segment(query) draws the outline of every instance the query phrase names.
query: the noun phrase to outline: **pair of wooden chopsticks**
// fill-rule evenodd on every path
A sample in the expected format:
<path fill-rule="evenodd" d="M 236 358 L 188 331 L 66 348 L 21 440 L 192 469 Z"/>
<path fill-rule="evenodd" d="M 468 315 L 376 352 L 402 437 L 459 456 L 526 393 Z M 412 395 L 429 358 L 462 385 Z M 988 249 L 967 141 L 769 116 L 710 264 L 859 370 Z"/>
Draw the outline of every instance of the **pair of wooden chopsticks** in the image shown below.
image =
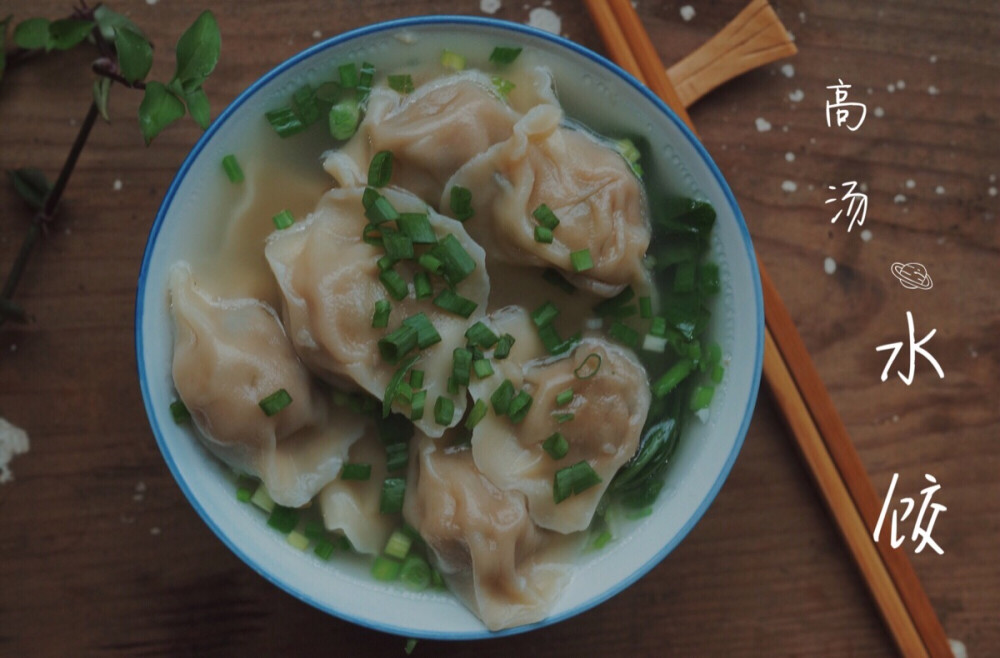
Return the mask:
<path fill-rule="evenodd" d="M 875 490 L 795 326 L 762 263 L 758 260 L 763 290 L 766 323 L 764 375 L 820 491 L 900 651 L 906 656 L 952 657 L 952 653 L 942 627 L 906 555 L 890 547 L 890 542 L 875 543 L 869 529 L 875 527 L 881 507 Z M 720 84 L 751 68 L 796 51 L 766 0 L 754 0 L 733 22 L 700 49 L 667 72 L 664 67 L 630 0 L 585 0 L 590 13 L 612 58 L 656 93 L 694 130 L 685 106 Z"/>

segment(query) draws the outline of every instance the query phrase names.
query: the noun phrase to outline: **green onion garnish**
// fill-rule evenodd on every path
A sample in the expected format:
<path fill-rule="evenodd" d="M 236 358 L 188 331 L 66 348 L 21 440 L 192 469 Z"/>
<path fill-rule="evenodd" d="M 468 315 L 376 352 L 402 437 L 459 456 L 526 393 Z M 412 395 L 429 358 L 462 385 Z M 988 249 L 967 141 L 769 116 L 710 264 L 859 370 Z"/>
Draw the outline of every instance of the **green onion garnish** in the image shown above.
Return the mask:
<path fill-rule="evenodd" d="M 410 259 L 414 258 L 414 248 L 413 243 L 407 235 L 401 232 L 393 232 L 391 233 L 384 233 L 382 240 L 387 256 L 394 261 Z"/>
<path fill-rule="evenodd" d="M 414 328 L 404 322 L 400 327 L 379 339 L 378 344 L 379 350 L 383 359 L 390 364 L 394 364 L 404 357 L 412 350 L 418 346 L 418 331 Z"/>
<path fill-rule="evenodd" d="M 416 299 L 425 299 L 431 297 L 433 294 L 433 287 L 430 281 L 428 274 L 424 272 L 417 272 L 414 276 L 414 286 Z"/>
<path fill-rule="evenodd" d="M 425 560 L 417 555 L 411 555 L 405 558 L 399 573 L 399 578 L 403 585 L 409 589 L 415 591 L 421 591 L 427 588 L 431 583 L 431 568 Z M 406 646 L 409 650 L 406 650 L 407 656 L 411 653 L 417 641 L 412 639 L 407 642 Z"/>
<path fill-rule="evenodd" d="M 720 291 L 721 287 L 719 276 L 719 268 L 717 264 L 713 263 L 703 263 L 699 266 L 698 285 L 701 292 L 704 296 L 710 296 L 716 294 Z"/>
<path fill-rule="evenodd" d="M 390 268 L 379 273 L 379 279 L 383 284 L 392 298 L 399 301 L 407 297 L 408 291 L 408 287 L 406 281 L 395 270 Z"/>
<path fill-rule="evenodd" d="M 722 382 L 724 375 L 724 367 L 718 364 L 713 367 L 711 374 L 711 379 L 713 383 L 718 384 Z"/>
<path fill-rule="evenodd" d="M 470 351 L 464 348 L 456 348 L 453 352 L 453 365 L 452 376 L 456 384 L 468 386 L 470 379 L 470 375 L 472 360 L 472 355 Z"/>
<path fill-rule="evenodd" d="M 433 300 L 434 305 L 446 311 L 453 313 L 467 319 L 474 312 L 477 307 L 476 303 L 446 288 L 439 293 Z"/>
<path fill-rule="evenodd" d="M 472 198 L 472 194 L 470 190 L 464 187 L 455 185 L 451 188 L 449 205 L 454 218 L 463 222 L 474 216 L 474 210 L 471 204 Z"/>
<path fill-rule="evenodd" d="M 419 389 L 423 387 L 424 379 L 424 371 L 415 369 L 410 372 L 409 381 L 410 386 L 414 389 Z"/>
<path fill-rule="evenodd" d="M 286 229 L 294 224 L 294 216 L 286 209 L 273 216 L 272 220 L 275 226 L 279 230 Z"/>
<path fill-rule="evenodd" d="M 305 536 L 311 539 L 316 540 L 326 537 L 326 529 L 322 522 L 317 520 L 308 520 L 304 529 Z"/>
<path fill-rule="evenodd" d="M 597 550 L 601 549 L 614 538 L 608 529 L 604 529 L 595 537 L 591 545 L 593 549 Z"/>
<path fill-rule="evenodd" d="M 498 336 L 486 325 L 482 321 L 478 321 L 466 331 L 464 335 L 471 343 L 484 349 L 492 348 L 499 340 Z"/>
<path fill-rule="evenodd" d="M 459 385 L 453 375 L 448 377 L 446 389 L 448 394 L 454 396 L 458 395 L 459 391 Z"/>
<path fill-rule="evenodd" d="M 608 330 L 608 334 L 615 339 L 627 346 L 635 349 L 638 345 L 639 332 L 617 320 L 613 322 Z"/>
<path fill-rule="evenodd" d="M 442 53 L 440 60 L 442 66 L 456 71 L 460 71 L 464 69 L 466 64 L 466 59 L 464 56 L 449 50 L 445 49 Z"/>
<path fill-rule="evenodd" d="M 498 416 L 507 414 L 512 400 L 515 394 L 513 384 L 509 379 L 505 379 L 491 396 L 491 401 L 494 411 Z"/>
<path fill-rule="evenodd" d="M 384 255 L 375 262 L 380 272 L 383 272 L 392 268 L 396 261 L 388 255 Z"/>
<path fill-rule="evenodd" d="M 657 397 L 662 397 L 670 392 L 682 381 L 689 375 L 694 366 L 693 362 L 689 359 L 684 358 L 676 363 L 654 383 L 651 389 L 653 394 Z"/>
<path fill-rule="evenodd" d="M 391 477 L 384 480 L 381 492 L 379 507 L 382 514 L 392 514 L 399 513 L 402 509 L 406 485 L 406 481 L 402 478 Z"/>
<path fill-rule="evenodd" d="M 478 359 L 473 362 L 473 370 L 478 378 L 483 379 L 492 375 L 494 371 L 489 360 L 485 359 Z"/>
<path fill-rule="evenodd" d="M 568 442 L 560 432 L 555 432 L 544 441 L 542 446 L 546 453 L 553 459 L 557 460 L 565 457 L 569 450 L 569 446 Z"/>
<path fill-rule="evenodd" d="M 564 292 L 568 294 L 573 294 L 576 289 L 573 284 L 568 281 L 556 270 L 550 267 L 543 272 L 542 277 L 545 281 L 559 288 Z"/>
<path fill-rule="evenodd" d="M 265 486 L 261 483 L 257 488 L 251 498 L 250 502 L 265 512 L 270 513 L 276 505 L 267 491 Z"/>
<path fill-rule="evenodd" d="M 532 396 L 525 391 L 521 390 L 511 401 L 508 409 L 507 414 L 511 421 L 516 424 L 521 422 L 526 416 L 532 404 L 533 400 Z"/>
<path fill-rule="evenodd" d="M 335 545 L 327 539 L 322 538 L 317 540 L 317 542 L 314 548 L 314 554 L 324 561 L 328 561 L 332 555 Z"/>
<path fill-rule="evenodd" d="M 510 64 L 515 60 L 522 51 L 522 47 L 516 47 L 498 46 L 493 49 L 489 58 L 489 61 L 497 64 Z"/>
<path fill-rule="evenodd" d="M 404 646 L 404 651 L 407 656 L 411 655 L 415 648 L 418 642 L 417 638 L 408 638 Z M 436 572 L 432 571 L 432 576 Z M 433 583 L 433 577 L 432 579 Z"/>
<path fill-rule="evenodd" d="M 428 252 L 441 262 L 445 278 L 453 285 L 456 285 L 474 271 L 476 266 L 475 260 L 469 254 L 453 234 L 448 234 Z"/>
<path fill-rule="evenodd" d="M 550 324 L 559 315 L 559 311 L 555 305 L 550 301 L 546 301 L 543 305 L 531 313 L 532 320 L 537 327 L 543 327 Z"/>
<path fill-rule="evenodd" d="M 425 253 L 420 256 L 417 261 L 420 266 L 421 266 L 431 273 L 436 274 L 443 274 L 443 263 L 437 258 L 429 253 Z"/>
<path fill-rule="evenodd" d="M 602 357 L 595 352 L 587 355 L 578 367 L 573 371 L 576 378 L 583 380 L 590 379 L 598 373 L 602 364 Z"/>
<path fill-rule="evenodd" d="M 662 317 L 653 317 L 651 323 L 649 333 L 657 337 L 664 338 L 667 334 L 667 328 L 666 319 Z"/>
<path fill-rule="evenodd" d="M 368 463 L 344 463 L 340 473 L 340 479 L 344 480 L 359 481 L 365 481 L 370 479 L 372 466 Z"/>
<path fill-rule="evenodd" d="M 393 162 L 393 155 L 391 151 L 383 150 L 375 154 L 371 160 L 368 172 L 367 185 L 378 188 L 386 186 L 391 178 Z"/>
<path fill-rule="evenodd" d="M 299 550 L 304 551 L 308 548 L 310 542 L 308 538 L 300 532 L 293 531 L 287 534 L 286 539 L 288 543 Z"/>
<path fill-rule="evenodd" d="M 551 209 L 545 203 L 541 203 L 533 212 L 533 216 L 539 223 L 539 225 L 551 231 L 559 225 L 560 221 Z"/>
<path fill-rule="evenodd" d="M 393 531 L 389 538 L 383 551 L 385 555 L 402 560 L 408 555 L 412 544 L 412 537 L 406 532 L 397 529 Z"/>
<path fill-rule="evenodd" d="M 535 226 L 534 231 L 534 238 L 536 242 L 544 244 L 551 244 L 553 241 L 553 234 L 552 230 L 541 226 Z"/>
<path fill-rule="evenodd" d="M 383 555 L 377 555 L 372 565 L 372 574 L 375 579 L 381 581 L 393 581 L 397 579 L 402 566 L 400 562 Z"/>
<path fill-rule="evenodd" d="M 321 112 L 316 95 L 316 91 L 311 85 L 307 84 L 301 87 L 294 92 L 292 98 L 292 107 L 300 119 L 303 125 L 307 127 L 318 121 L 321 116 Z"/>
<path fill-rule="evenodd" d="M 410 420 L 415 421 L 421 420 L 423 417 L 426 400 L 426 390 L 419 390 L 412 393 L 411 403 Z"/>
<path fill-rule="evenodd" d="M 653 317 L 651 297 L 647 296 L 643 296 L 639 298 L 639 314 L 642 319 L 650 319 Z"/>
<path fill-rule="evenodd" d="M 554 418 L 558 424 L 562 424 L 569 421 L 573 420 L 576 414 L 569 412 L 571 413 L 562 413 L 554 414 Z"/>
<path fill-rule="evenodd" d="M 352 63 L 346 63 L 338 67 L 340 81 L 340 85 L 345 88 L 353 88 L 357 86 L 358 82 L 358 70 L 356 64 Z"/>
<path fill-rule="evenodd" d="M 294 530 L 298 523 L 298 512 L 293 508 L 286 507 L 279 505 L 275 505 L 270 514 L 267 524 L 271 527 L 286 535 Z"/>
<path fill-rule="evenodd" d="M 475 402 L 465 422 L 465 428 L 471 430 L 484 418 L 488 410 L 487 403 L 481 399 Z"/>
<path fill-rule="evenodd" d="M 294 110 L 287 106 L 265 113 L 265 117 L 271 126 L 280 137 L 285 138 L 304 131 L 307 127 L 300 119 Z"/>
<path fill-rule="evenodd" d="M 439 396 L 436 401 L 434 410 L 435 416 L 435 421 L 440 425 L 448 426 L 452 422 L 454 414 L 454 403 L 450 398 L 443 396 Z"/>
<path fill-rule="evenodd" d="M 601 483 L 601 479 L 585 459 L 573 465 L 562 469 L 555 473 L 553 484 L 553 497 L 556 504 L 560 503 L 571 495 L 578 494 L 595 485 Z"/>
<path fill-rule="evenodd" d="M 408 404 L 410 403 L 413 390 L 406 381 L 400 381 L 397 390 L 396 395 L 397 399 L 401 399 L 404 403 Z"/>
<path fill-rule="evenodd" d="M 188 421 L 192 416 L 189 411 L 182 401 L 176 400 L 169 405 L 169 409 L 173 419 L 176 424 L 181 424 Z"/>
<path fill-rule="evenodd" d="M 516 86 L 513 82 L 500 76 L 492 76 L 491 79 L 494 87 L 501 98 L 505 99 Z"/>
<path fill-rule="evenodd" d="M 589 248 L 570 253 L 570 258 L 572 266 L 575 272 L 581 272 L 591 269 L 594 265 Z"/>
<path fill-rule="evenodd" d="M 366 99 L 370 92 L 373 83 L 375 71 L 374 65 L 368 62 L 363 62 L 361 66 L 357 87 L 360 94 L 360 100 Z"/>
<path fill-rule="evenodd" d="M 673 291 L 677 293 L 686 293 L 693 292 L 695 288 L 696 272 L 697 270 L 695 261 L 684 261 L 677 265 L 674 277 L 673 286 Z"/>
<path fill-rule="evenodd" d="M 368 244 L 380 246 L 382 245 L 382 233 L 384 229 L 373 223 L 369 223 L 363 228 L 362 235 L 362 240 Z"/>
<path fill-rule="evenodd" d="M 399 215 L 389 200 L 383 196 L 379 195 L 369 207 L 365 211 L 365 216 L 374 223 L 378 224 L 385 221 L 394 221 L 398 219 Z"/>
<path fill-rule="evenodd" d="M 711 403 L 715 389 L 713 386 L 699 386 L 693 392 L 690 399 L 690 410 L 695 411 L 708 408 Z"/>
<path fill-rule="evenodd" d="M 391 310 L 391 303 L 387 300 L 379 300 L 375 302 L 375 308 L 371 326 L 374 328 L 383 328 L 387 327 L 389 317 Z"/>
<path fill-rule="evenodd" d="M 243 502 L 248 502 L 252 499 L 253 491 L 247 487 L 239 486 L 237 490 L 236 496 L 238 501 Z"/>
<path fill-rule="evenodd" d="M 292 402 L 292 398 L 283 387 L 259 401 L 259 405 L 266 415 L 270 417 L 278 413 Z"/>
<path fill-rule="evenodd" d="M 414 244 L 435 244 L 437 240 L 427 214 L 423 213 L 408 213 L 400 213 L 397 222 L 399 229 L 411 239 Z"/>
<path fill-rule="evenodd" d="M 354 135 L 357 129 L 360 117 L 360 106 L 356 100 L 348 98 L 340 101 L 332 106 L 329 112 L 328 119 L 328 125 L 331 136 L 338 140 L 345 140 Z"/>
<path fill-rule="evenodd" d="M 404 320 L 403 325 L 411 327 L 417 331 L 417 344 L 420 349 L 425 349 L 441 341 L 441 336 L 436 330 L 433 324 L 427 317 L 425 313 L 420 312 Z"/>
<path fill-rule="evenodd" d="M 556 402 L 557 406 L 564 406 L 572 401 L 574 397 L 574 389 L 571 387 L 560 392 L 556 397 Z"/>
<path fill-rule="evenodd" d="M 498 360 L 507 358 L 514 343 L 515 343 L 515 339 L 512 335 L 504 333 L 499 339 L 495 351 L 494 349 L 493 357 Z"/>
<path fill-rule="evenodd" d="M 228 154 L 222 160 L 222 166 L 230 182 L 235 183 L 244 182 L 244 174 L 235 156 L 236 155 Z"/>
<path fill-rule="evenodd" d="M 400 93 L 405 94 L 414 91 L 414 84 L 411 75 L 407 74 L 401 74 L 397 75 L 387 75 L 388 84 L 392 89 Z"/>
<path fill-rule="evenodd" d="M 615 315 L 618 310 L 623 307 L 635 297 L 635 292 L 631 286 L 627 286 L 619 293 L 615 296 L 599 303 L 593 307 L 594 313 L 601 317 L 611 316 Z"/>

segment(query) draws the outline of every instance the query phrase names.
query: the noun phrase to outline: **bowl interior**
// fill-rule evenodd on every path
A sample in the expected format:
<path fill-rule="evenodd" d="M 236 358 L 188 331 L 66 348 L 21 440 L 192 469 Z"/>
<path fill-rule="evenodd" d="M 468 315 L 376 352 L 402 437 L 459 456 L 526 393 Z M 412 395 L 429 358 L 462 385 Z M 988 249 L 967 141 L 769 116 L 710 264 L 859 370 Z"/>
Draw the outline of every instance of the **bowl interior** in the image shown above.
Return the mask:
<path fill-rule="evenodd" d="M 692 528 L 715 496 L 738 453 L 755 403 L 761 367 L 763 326 L 760 284 L 748 232 L 727 184 L 702 147 L 663 104 L 612 64 L 568 41 L 515 24 L 474 18 L 434 17 L 385 23 L 354 31 L 315 46 L 277 67 L 245 91 L 221 114 L 191 152 L 171 186 L 151 230 L 139 280 L 136 315 L 136 341 L 140 383 L 151 426 L 168 465 L 189 500 L 212 530 L 251 567 L 285 590 L 316 607 L 353 622 L 412 638 L 469 639 L 519 632 L 553 623 L 592 607 L 630 584 L 658 563 Z M 723 290 L 714 300 L 710 336 L 721 344 L 727 368 L 723 383 L 717 389 L 707 422 L 691 421 L 682 437 L 664 489 L 651 515 L 626 527 L 626 534 L 601 550 L 580 556 L 578 571 L 546 621 L 492 634 L 449 593 L 414 593 L 372 580 L 365 559 L 325 561 L 291 548 L 280 534 L 267 527 L 260 511 L 236 500 L 230 471 L 207 452 L 190 432 L 173 423 L 167 406 L 175 396 L 171 377 L 172 323 L 167 302 L 167 270 L 174 261 L 185 258 L 193 241 L 207 238 L 205 201 L 210 187 L 226 185 L 219 164 L 225 154 L 236 152 L 265 112 L 281 104 L 302 81 L 327 78 L 338 62 L 369 60 L 381 71 L 438 58 L 443 47 L 485 60 L 495 44 L 523 45 L 526 53 L 552 68 L 559 97 L 570 116 L 598 130 L 614 125 L 618 134 L 644 135 L 649 142 L 648 180 L 669 191 L 707 199 L 717 208 L 718 218 L 713 236 L 712 257 L 719 264 Z"/>

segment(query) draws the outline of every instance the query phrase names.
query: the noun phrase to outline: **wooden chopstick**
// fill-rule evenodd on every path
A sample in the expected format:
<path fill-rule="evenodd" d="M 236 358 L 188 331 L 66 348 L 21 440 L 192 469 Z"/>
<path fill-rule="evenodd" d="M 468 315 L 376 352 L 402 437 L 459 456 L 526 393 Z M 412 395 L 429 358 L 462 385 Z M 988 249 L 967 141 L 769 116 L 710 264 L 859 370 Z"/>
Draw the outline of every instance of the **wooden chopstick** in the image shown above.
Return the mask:
<path fill-rule="evenodd" d="M 917 577 L 904 553 L 892 549 L 888 543 L 876 544 L 867 530 L 875 524 L 880 507 L 875 491 L 790 316 L 762 263 L 758 260 L 763 287 L 766 322 L 764 374 L 806 461 L 900 651 L 907 656 L 952 656 L 944 631 Z M 613 59 L 642 80 L 672 107 L 693 131 L 693 124 L 671 83 L 655 49 L 629 0 L 585 0 Z"/>

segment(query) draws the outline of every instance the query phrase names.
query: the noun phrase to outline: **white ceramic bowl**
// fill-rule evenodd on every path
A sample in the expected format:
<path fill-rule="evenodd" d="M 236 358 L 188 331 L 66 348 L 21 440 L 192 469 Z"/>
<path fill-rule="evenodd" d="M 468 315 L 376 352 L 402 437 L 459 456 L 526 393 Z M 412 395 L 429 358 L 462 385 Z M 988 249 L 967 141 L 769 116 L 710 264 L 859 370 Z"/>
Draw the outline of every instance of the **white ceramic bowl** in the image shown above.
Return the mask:
<path fill-rule="evenodd" d="M 683 539 L 714 499 L 738 454 L 754 408 L 762 365 L 763 317 L 761 289 L 750 237 L 729 187 L 701 144 L 660 100 L 614 64 L 570 41 L 522 25 L 480 18 L 435 16 L 387 22 L 352 31 L 314 46 L 283 63 L 250 86 L 224 110 L 190 152 L 169 189 L 150 232 L 138 284 L 135 327 L 138 370 L 145 406 L 156 440 L 175 479 L 202 518 L 231 550 L 265 578 L 315 607 L 352 622 L 411 638 L 474 639 L 521 632 L 571 617 L 616 594 L 654 567 Z M 660 166 L 672 170 L 671 190 L 709 200 L 718 212 L 712 247 L 714 260 L 720 265 L 723 290 L 715 297 L 710 333 L 721 344 L 727 364 L 725 379 L 716 391 L 708 422 L 691 421 L 682 437 L 664 488 L 651 516 L 634 523 L 626 536 L 580 558 L 577 573 L 545 621 L 492 634 L 448 592 L 413 593 L 372 580 L 364 561 L 337 560 L 326 562 L 289 546 L 281 535 L 268 528 L 260 511 L 236 500 L 229 471 L 207 452 L 189 431 L 174 424 L 167 406 L 174 397 L 171 375 L 172 323 L 167 304 L 168 265 L 181 258 L 199 231 L 195 207 L 207 181 L 218 181 L 221 157 L 237 149 L 246 126 L 283 101 L 302 79 L 339 61 L 368 59 L 382 72 L 411 61 L 416 48 L 437 54 L 444 46 L 486 56 L 499 43 L 542 51 L 554 72 L 558 94 L 569 116 L 598 127 L 612 120 L 621 133 L 645 135 Z"/>

